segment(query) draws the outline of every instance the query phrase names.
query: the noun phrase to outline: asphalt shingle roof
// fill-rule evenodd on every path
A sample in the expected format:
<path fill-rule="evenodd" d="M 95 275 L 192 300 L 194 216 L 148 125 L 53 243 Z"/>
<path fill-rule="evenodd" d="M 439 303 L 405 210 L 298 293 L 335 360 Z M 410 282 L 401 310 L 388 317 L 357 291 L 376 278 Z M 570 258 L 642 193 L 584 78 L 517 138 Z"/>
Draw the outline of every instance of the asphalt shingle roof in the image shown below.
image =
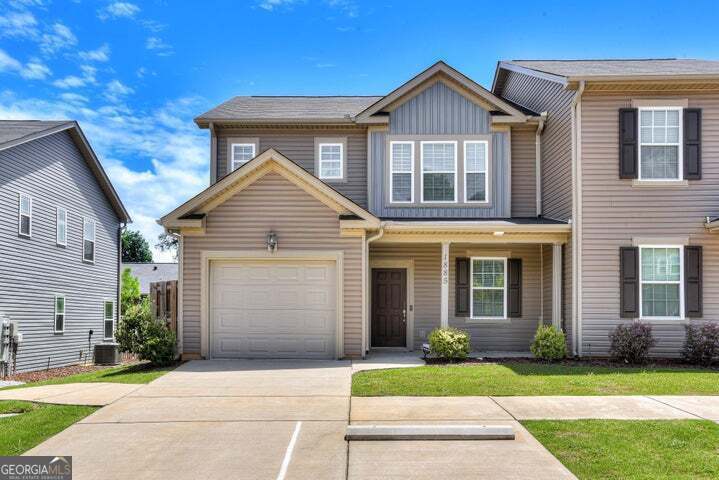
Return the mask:
<path fill-rule="evenodd" d="M 58 121 L 24 120 L 0 120 L 0 145 L 17 140 L 70 122 L 66 120 Z"/>
<path fill-rule="evenodd" d="M 178 280 L 178 263 L 123 263 L 121 269 L 130 268 L 132 275 L 138 278 L 140 285 L 140 290 L 141 294 L 149 294 L 150 290 L 150 283 L 173 280 Z"/>
<path fill-rule="evenodd" d="M 587 60 L 511 60 L 503 63 L 512 64 L 542 72 L 565 77 L 588 77 L 597 76 L 601 77 L 622 76 L 670 76 L 719 75 L 719 61 L 690 59 L 678 59 L 671 58 L 667 59 Z"/>

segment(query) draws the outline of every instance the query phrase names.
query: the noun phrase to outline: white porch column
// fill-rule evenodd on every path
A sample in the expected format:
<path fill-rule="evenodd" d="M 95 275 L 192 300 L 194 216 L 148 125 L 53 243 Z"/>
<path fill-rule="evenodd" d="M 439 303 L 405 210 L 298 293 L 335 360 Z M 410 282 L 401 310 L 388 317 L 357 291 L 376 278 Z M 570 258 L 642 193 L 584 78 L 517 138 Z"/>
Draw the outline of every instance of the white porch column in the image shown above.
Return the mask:
<path fill-rule="evenodd" d="M 442 242 L 441 247 L 441 315 L 440 319 L 441 323 L 441 327 L 448 327 L 449 309 L 449 250 L 450 242 Z"/>
<path fill-rule="evenodd" d="M 552 259 L 552 325 L 559 329 L 561 326 L 561 311 L 562 273 L 562 244 L 553 244 Z"/>

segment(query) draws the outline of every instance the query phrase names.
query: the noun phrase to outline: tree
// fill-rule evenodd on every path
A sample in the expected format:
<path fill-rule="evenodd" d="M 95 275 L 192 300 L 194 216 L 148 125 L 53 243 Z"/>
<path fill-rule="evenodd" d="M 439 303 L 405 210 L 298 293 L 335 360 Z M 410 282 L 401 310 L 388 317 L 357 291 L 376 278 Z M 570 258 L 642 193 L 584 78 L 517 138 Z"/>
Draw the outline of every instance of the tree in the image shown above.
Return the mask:
<path fill-rule="evenodd" d="M 167 233 L 163 233 L 158 236 L 158 242 L 155 246 L 162 251 L 171 251 L 173 254 L 173 258 L 177 261 L 178 251 L 178 238 L 175 236 Z"/>
<path fill-rule="evenodd" d="M 125 230 L 122 234 L 122 263 L 149 263 L 153 261 L 152 254 L 149 244 L 139 231 Z"/>
<path fill-rule="evenodd" d="M 139 283 L 139 279 L 132 275 L 130 268 L 125 268 L 122 273 L 121 280 L 121 310 L 122 314 L 130 310 L 131 306 L 139 304 L 141 300 L 141 296 Z"/>

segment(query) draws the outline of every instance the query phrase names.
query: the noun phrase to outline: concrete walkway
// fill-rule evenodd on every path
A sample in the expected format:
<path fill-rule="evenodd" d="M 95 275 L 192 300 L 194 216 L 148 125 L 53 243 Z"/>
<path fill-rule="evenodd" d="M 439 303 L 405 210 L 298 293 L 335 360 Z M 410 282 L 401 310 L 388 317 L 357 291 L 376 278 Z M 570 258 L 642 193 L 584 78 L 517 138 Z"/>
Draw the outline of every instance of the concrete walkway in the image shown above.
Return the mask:
<path fill-rule="evenodd" d="M 141 384 L 99 383 L 78 383 L 38 386 L 4 390 L 0 390 L 0 400 L 21 400 L 45 403 L 75 405 L 102 406 L 112 403 L 144 386 Z"/>

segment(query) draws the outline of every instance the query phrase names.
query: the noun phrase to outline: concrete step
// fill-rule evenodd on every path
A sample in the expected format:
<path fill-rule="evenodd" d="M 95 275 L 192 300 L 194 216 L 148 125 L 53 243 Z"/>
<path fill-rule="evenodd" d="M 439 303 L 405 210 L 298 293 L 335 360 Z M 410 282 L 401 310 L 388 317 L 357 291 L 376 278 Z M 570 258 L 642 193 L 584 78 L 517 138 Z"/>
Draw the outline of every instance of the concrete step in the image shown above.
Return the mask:
<path fill-rule="evenodd" d="M 348 425 L 346 432 L 345 439 L 349 441 L 365 441 L 369 440 L 380 441 L 407 440 L 515 440 L 515 435 L 513 427 L 508 425 L 398 425 Z"/>

